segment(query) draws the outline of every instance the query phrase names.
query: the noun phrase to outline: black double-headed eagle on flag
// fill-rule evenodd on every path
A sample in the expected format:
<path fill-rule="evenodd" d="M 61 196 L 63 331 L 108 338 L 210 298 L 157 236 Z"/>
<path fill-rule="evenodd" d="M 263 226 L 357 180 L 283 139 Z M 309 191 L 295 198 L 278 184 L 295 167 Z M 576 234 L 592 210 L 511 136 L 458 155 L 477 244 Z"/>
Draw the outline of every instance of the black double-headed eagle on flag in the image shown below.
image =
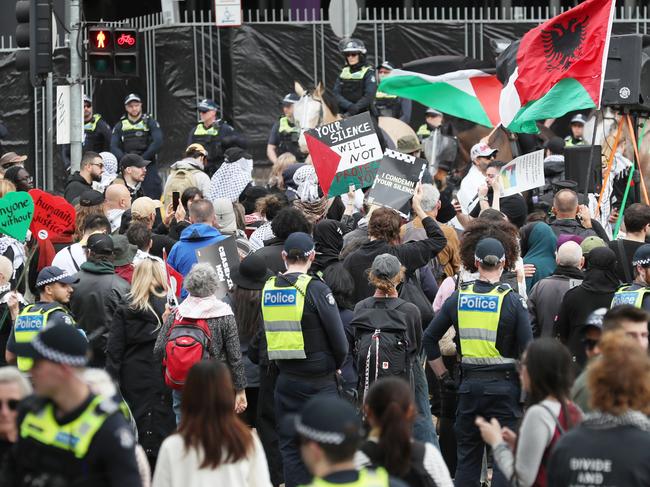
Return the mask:
<path fill-rule="evenodd" d="M 586 16 L 581 20 L 574 17 L 569 20 L 566 26 L 561 23 L 557 22 L 542 30 L 541 34 L 546 62 L 546 68 L 548 71 L 559 70 L 564 71 L 568 70 L 575 61 L 581 54 L 581 48 L 586 36 L 586 26 L 590 17 Z"/>

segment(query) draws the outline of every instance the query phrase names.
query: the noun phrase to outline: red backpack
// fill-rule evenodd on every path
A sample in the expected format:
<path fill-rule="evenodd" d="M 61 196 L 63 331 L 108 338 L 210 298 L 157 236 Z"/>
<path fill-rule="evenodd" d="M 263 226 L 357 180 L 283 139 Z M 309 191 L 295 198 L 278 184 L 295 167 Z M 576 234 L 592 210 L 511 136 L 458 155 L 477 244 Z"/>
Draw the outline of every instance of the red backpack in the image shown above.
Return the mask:
<path fill-rule="evenodd" d="M 176 317 L 167 335 L 163 359 L 164 378 L 166 385 L 173 389 L 183 389 L 190 368 L 201 360 L 209 358 L 209 350 L 212 337 L 207 320 L 180 317 Z"/>

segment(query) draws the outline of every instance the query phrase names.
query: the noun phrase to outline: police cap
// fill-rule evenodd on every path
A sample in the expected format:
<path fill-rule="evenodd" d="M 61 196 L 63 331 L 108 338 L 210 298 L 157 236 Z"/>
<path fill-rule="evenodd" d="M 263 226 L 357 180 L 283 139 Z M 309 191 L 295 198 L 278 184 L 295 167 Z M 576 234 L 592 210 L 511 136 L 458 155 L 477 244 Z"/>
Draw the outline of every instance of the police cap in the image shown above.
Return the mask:
<path fill-rule="evenodd" d="M 650 244 L 644 244 L 639 247 L 634 253 L 632 261 L 632 265 L 636 267 L 638 265 L 642 266 L 642 267 L 646 268 L 650 267 Z"/>
<path fill-rule="evenodd" d="M 499 263 L 505 261 L 505 250 L 501 242 L 494 238 L 488 237 L 480 240 L 477 245 L 475 251 L 475 260 L 482 264 L 490 266 L 495 266 Z"/>
<path fill-rule="evenodd" d="M 134 101 L 142 103 L 140 96 L 134 93 L 131 93 L 127 95 L 124 101 L 124 105 L 126 105 L 131 102 Z"/>
<path fill-rule="evenodd" d="M 81 332 L 70 324 L 64 323 L 59 323 L 55 326 L 49 326 L 35 336 L 31 342 L 25 343 L 16 343 L 15 347 L 17 355 L 36 360 L 47 360 L 55 363 L 77 367 L 82 367 L 86 365 L 88 353 L 88 342 Z"/>
<path fill-rule="evenodd" d="M 362 427 L 361 422 L 353 406 L 348 402 L 337 397 L 323 396 L 318 396 L 309 400 L 305 405 L 300 415 L 296 416 L 294 422 L 295 432 L 301 437 L 324 445 L 335 446 L 358 441 L 362 438 Z"/>

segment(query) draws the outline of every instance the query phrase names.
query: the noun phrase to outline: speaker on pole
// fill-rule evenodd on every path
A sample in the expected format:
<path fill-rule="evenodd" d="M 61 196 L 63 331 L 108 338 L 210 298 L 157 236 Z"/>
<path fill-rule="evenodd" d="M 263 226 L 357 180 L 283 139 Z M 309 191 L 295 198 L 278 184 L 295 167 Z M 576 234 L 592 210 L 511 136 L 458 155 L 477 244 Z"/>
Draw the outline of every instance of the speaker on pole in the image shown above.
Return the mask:
<path fill-rule="evenodd" d="M 595 145 L 592 153 L 592 145 L 575 146 L 565 147 L 564 151 L 565 165 L 565 179 L 576 181 L 578 184 L 576 191 L 583 194 L 599 192 L 602 179 L 601 160 L 601 151 L 602 147 L 599 145 Z M 587 180 L 586 175 L 591 167 L 587 191 L 585 191 L 585 185 Z M 590 165 L 590 155 L 593 159 Z"/>
<path fill-rule="evenodd" d="M 629 112 L 641 112 L 650 113 L 650 36 L 639 34 L 611 36 L 602 95 L 602 105 L 625 110 Z"/>

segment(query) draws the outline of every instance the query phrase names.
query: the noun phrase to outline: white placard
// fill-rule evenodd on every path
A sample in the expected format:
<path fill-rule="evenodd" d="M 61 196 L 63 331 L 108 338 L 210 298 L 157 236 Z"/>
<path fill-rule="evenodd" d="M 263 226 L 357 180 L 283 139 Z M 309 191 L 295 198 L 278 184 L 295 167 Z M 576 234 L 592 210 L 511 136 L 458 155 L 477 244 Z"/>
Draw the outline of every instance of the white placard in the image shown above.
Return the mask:
<path fill-rule="evenodd" d="M 501 168 L 500 175 L 502 190 L 502 197 L 508 196 L 525 191 L 540 187 L 545 184 L 544 171 L 544 150 L 541 150 L 523 155 L 516 158 Z"/>
<path fill-rule="evenodd" d="M 60 145 L 70 143 L 70 86 L 56 86 L 56 143 Z"/>
<path fill-rule="evenodd" d="M 215 0 L 214 5 L 215 18 L 217 27 L 237 27 L 242 25 L 242 19 L 241 0 Z"/>

